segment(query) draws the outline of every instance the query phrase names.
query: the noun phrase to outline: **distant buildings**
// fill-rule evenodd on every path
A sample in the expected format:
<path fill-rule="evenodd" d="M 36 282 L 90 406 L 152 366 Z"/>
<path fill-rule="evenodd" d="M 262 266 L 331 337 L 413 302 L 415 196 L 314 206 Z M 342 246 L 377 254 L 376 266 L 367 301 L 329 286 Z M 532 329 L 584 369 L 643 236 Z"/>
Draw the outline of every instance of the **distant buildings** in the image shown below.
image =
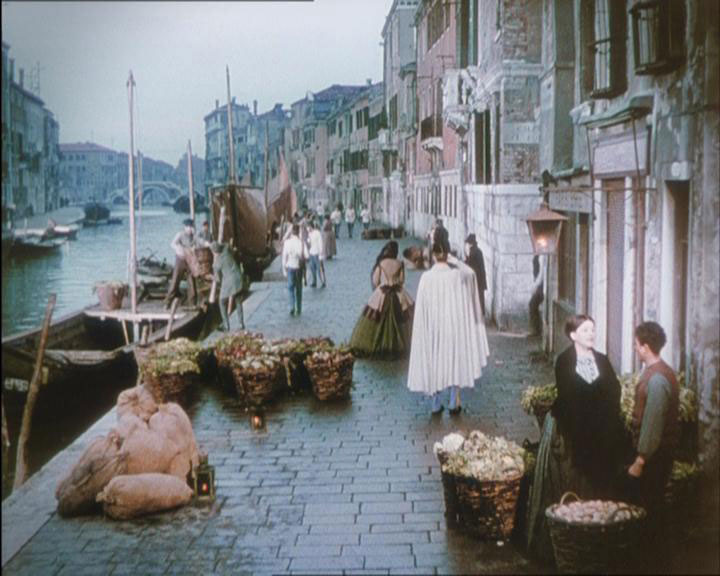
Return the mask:
<path fill-rule="evenodd" d="M 9 45 L 3 42 L 2 47 L 2 202 L 4 224 L 11 218 L 46 212 L 59 207 L 59 189 L 58 185 L 59 165 L 59 124 L 40 98 L 25 87 L 24 69 L 20 68 L 17 83 L 15 79 L 15 62 L 9 55 Z"/>
<path fill-rule="evenodd" d="M 268 138 L 268 173 L 271 178 L 277 173 L 279 158 L 277 152 L 284 144 L 286 117 L 281 104 L 276 104 L 273 109 L 260 115 L 257 114 L 257 103 L 253 102 L 253 111 L 246 105 L 236 104 L 234 97 L 231 103 L 232 117 L 232 130 L 236 177 L 238 182 L 263 188 L 265 179 L 265 135 L 267 126 Z M 227 107 L 216 100 L 216 108 L 205 117 L 205 188 L 227 184 L 230 180 L 228 135 L 227 124 Z"/>

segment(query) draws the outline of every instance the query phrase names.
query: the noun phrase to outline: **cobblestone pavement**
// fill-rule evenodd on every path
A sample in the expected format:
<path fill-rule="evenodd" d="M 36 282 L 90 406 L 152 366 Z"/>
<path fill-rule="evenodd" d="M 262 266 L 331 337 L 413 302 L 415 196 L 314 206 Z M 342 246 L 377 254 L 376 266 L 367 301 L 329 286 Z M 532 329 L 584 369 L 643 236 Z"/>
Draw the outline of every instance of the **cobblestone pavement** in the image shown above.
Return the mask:
<path fill-rule="evenodd" d="M 477 388 L 463 394 L 464 413 L 457 417 L 430 418 L 427 400 L 406 390 L 407 362 L 356 361 L 351 400 L 325 405 L 308 396 L 284 397 L 267 411 L 265 431 L 253 431 L 249 424 L 249 414 L 238 408 L 232 395 L 207 382 L 188 409 L 201 447 L 208 451 L 217 476 L 217 500 L 209 506 L 189 506 L 176 511 L 125 522 L 108 521 L 100 516 L 64 520 L 55 514 L 3 569 L 5 574 L 271 574 L 275 573 L 430 574 L 520 572 L 535 573 L 541 570 L 525 558 L 518 543 L 483 542 L 446 527 L 439 466 L 432 452 L 432 444 L 449 431 L 478 429 L 519 441 L 539 438 L 536 424 L 519 407 L 520 392 L 528 383 L 546 383 L 551 377 L 550 366 L 531 359 L 540 342 L 519 336 L 490 332 L 491 361 Z M 338 242 L 339 257 L 327 263 L 328 288 L 304 290 L 302 317 L 289 316 L 285 283 L 270 283 L 265 301 L 247 319 L 247 327 L 272 337 L 326 335 L 338 342 L 347 341 L 370 292 L 370 267 L 383 242 L 342 239 Z M 421 273 L 408 271 L 408 288 L 414 294 Z"/>

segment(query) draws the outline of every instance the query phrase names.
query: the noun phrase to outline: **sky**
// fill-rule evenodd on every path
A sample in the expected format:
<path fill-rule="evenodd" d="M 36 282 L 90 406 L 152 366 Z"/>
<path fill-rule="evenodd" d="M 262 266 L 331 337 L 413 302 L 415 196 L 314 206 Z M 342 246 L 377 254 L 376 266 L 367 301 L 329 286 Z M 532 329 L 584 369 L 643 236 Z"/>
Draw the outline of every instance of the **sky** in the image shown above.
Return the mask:
<path fill-rule="evenodd" d="M 213 110 L 216 100 L 227 102 L 226 65 L 230 67 L 232 94 L 240 104 L 257 100 L 259 114 L 281 102 L 288 109 L 291 103 L 333 84 L 364 84 L 368 78 L 375 82 L 382 80 L 382 27 L 393 0 L 236 1 L 232 2 L 37 2 L 19 1 L 2 2 L 2 41 L 10 45 L 9 57 L 15 59 L 15 78 L 18 82 L 19 68 L 25 68 L 25 87 L 33 85 L 30 78 L 39 63 L 39 94 L 60 124 L 60 143 L 91 141 L 121 151 L 129 151 L 130 139 L 127 80 L 131 69 L 136 82 L 135 95 L 136 149 L 147 156 L 176 165 L 191 140 L 193 154 L 204 157 L 204 116 Z"/>

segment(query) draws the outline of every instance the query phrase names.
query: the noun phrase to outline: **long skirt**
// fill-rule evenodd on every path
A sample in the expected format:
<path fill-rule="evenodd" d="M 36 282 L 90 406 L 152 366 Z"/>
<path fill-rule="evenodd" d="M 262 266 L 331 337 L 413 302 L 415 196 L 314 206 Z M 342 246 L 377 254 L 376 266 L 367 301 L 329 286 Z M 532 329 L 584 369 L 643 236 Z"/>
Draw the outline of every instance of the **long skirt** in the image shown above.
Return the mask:
<path fill-rule="evenodd" d="M 351 337 L 350 344 L 354 354 L 359 357 L 380 358 L 390 359 L 402 357 L 408 353 L 410 348 L 412 328 L 412 307 L 403 312 L 397 294 L 390 291 L 385 297 L 382 310 L 379 314 L 374 310 L 366 306 L 356 324 Z"/>

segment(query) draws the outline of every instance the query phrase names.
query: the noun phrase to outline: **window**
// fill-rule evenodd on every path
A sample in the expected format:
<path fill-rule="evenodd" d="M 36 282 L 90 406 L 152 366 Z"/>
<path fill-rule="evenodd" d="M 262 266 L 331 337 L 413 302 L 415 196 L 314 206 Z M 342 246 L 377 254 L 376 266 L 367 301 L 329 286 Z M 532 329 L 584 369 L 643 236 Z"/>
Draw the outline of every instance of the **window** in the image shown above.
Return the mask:
<path fill-rule="evenodd" d="M 475 144 L 475 182 L 479 184 L 488 184 L 492 182 L 491 149 L 490 112 L 488 109 L 480 113 L 474 113 Z"/>
<path fill-rule="evenodd" d="M 389 120 L 391 130 L 397 129 L 398 122 L 397 103 L 397 95 L 395 95 L 390 99 L 389 110 Z"/>
<path fill-rule="evenodd" d="M 336 120 L 333 120 L 329 122 L 329 134 L 332 135 L 336 134 L 337 124 Z"/>
<path fill-rule="evenodd" d="M 685 11 L 684 2 L 676 1 L 660 1 L 640 2 L 630 10 L 633 28 L 633 41 L 635 70 L 638 75 L 666 72 L 682 61 L 685 41 Z"/>
<path fill-rule="evenodd" d="M 340 121 L 338 123 L 338 137 L 342 137 L 343 135 L 343 123 L 344 122 Z"/>
<path fill-rule="evenodd" d="M 569 219 L 562 224 L 557 253 L 558 281 L 558 299 L 566 302 L 575 307 L 576 296 L 576 213 L 564 213 Z"/>
<path fill-rule="evenodd" d="M 451 2 L 444 0 L 437 0 L 430 9 L 427 16 L 427 42 L 426 49 L 429 50 L 435 43 L 449 26 L 451 17 L 450 10 L 452 6 Z"/>
<path fill-rule="evenodd" d="M 460 0 L 458 9 L 459 11 L 459 16 L 457 24 L 457 30 L 459 45 L 459 54 L 460 68 L 464 68 L 469 65 L 477 65 L 477 53 L 478 33 L 477 20 L 478 0 Z"/>
<path fill-rule="evenodd" d="M 609 98 L 625 91 L 627 82 L 625 62 L 626 48 L 626 25 L 625 0 L 585 0 L 582 9 L 582 36 L 586 42 L 583 54 L 583 85 L 585 93 L 592 98 Z"/>

